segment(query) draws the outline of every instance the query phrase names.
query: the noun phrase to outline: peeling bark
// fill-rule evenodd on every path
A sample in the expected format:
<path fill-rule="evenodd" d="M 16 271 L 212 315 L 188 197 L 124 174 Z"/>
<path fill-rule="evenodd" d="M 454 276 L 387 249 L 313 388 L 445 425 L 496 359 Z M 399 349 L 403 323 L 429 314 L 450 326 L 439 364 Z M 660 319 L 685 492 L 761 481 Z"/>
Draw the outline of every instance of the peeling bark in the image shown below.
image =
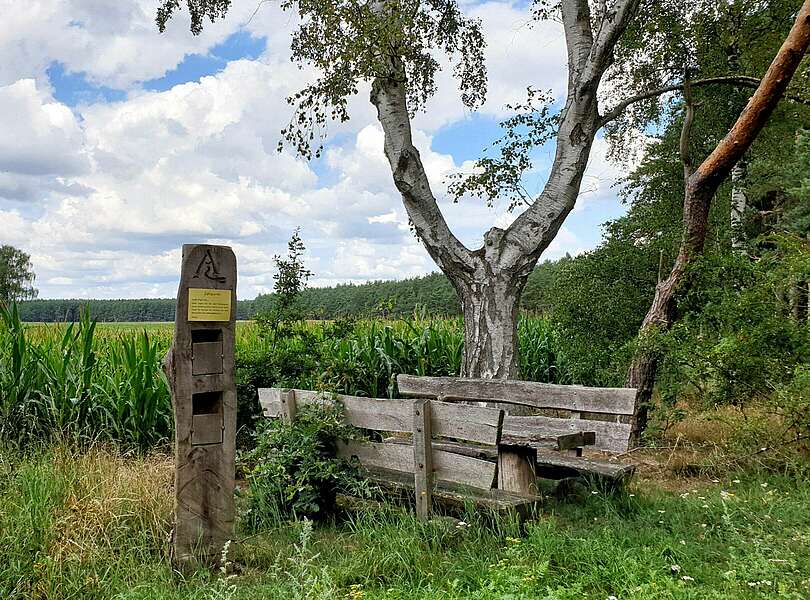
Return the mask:
<path fill-rule="evenodd" d="M 747 196 L 746 191 L 743 186 L 747 171 L 747 161 L 743 157 L 735 165 L 731 172 L 732 191 L 731 192 L 731 213 L 730 218 L 731 222 L 732 236 L 731 244 L 733 249 L 739 252 L 745 251 L 744 218 L 747 207 Z"/>
<path fill-rule="evenodd" d="M 517 320 L 519 301 L 528 276 L 574 206 L 599 124 L 599 114 L 596 93 L 602 76 L 612 61 L 612 50 L 637 7 L 640 0 L 621 0 L 600 7 L 598 30 L 592 31 L 589 0 L 562 0 L 562 12 L 568 55 L 568 94 L 558 130 L 556 154 L 546 186 L 534 203 L 506 230 L 493 228 L 486 234 L 484 247 L 474 251 L 467 249 L 450 231 L 434 197 L 417 149 L 413 145 L 406 95 L 406 73 L 398 57 L 389 58 L 387 73 L 374 80 L 370 98 L 384 132 L 386 156 L 390 165 L 394 181 L 415 231 L 430 255 L 455 287 L 464 310 L 465 340 L 462 374 L 468 376 L 503 378 L 519 378 L 519 363 L 517 339 Z M 383 7 L 383 0 L 379 0 L 375 6 Z"/>

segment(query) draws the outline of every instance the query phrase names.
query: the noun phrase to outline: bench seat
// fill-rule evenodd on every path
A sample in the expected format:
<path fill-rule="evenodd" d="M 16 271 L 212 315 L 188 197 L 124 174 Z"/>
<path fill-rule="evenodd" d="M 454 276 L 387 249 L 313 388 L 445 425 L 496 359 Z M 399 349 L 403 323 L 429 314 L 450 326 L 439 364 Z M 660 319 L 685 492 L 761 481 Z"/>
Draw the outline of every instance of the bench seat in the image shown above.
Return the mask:
<path fill-rule="evenodd" d="M 557 452 L 539 451 L 536 460 L 536 472 L 538 477 L 552 479 L 561 479 L 571 477 L 582 477 L 592 479 L 598 479 L 615 484 L 622 484 L 633 475 L 636 469 L 635 465 L 608 460 L 602 460 L 585 457 L 578 457 L 568 456 Z"/>

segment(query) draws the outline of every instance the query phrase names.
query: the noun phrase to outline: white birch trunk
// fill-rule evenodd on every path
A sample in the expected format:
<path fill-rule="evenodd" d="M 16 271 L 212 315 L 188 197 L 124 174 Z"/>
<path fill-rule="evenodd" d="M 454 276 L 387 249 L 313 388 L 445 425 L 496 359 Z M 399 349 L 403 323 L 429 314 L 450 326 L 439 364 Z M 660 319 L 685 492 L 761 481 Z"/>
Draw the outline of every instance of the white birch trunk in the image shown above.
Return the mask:
<path fill-rule="evenodd" d="M 747 161 L 742 157 L 735 165 L 731 172 L 731 181 L 732 185 L 731 198 L 731 223 L 732 235 L 731 240 L 732 248 L 739 252 L 744 252 L 745 248 L 744 218 L 747 207 L 747 195 L 744 187 L 744 182 L 747 172 Z"/>

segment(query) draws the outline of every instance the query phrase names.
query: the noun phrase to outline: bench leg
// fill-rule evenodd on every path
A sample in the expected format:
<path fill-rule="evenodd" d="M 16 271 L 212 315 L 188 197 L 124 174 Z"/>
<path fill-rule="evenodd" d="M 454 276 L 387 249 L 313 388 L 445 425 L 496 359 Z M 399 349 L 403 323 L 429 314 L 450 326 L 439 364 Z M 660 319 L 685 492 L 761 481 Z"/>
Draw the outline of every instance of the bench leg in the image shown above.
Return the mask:
<path fill-rule="evenodd" d="M 520 447 L 500 446 L 498 454 L 498 489 L 511 492 L 528 495 L 536 495 L 536 476 L 535 472 L 536 458 L 536 450 L 532 448 Z"/>

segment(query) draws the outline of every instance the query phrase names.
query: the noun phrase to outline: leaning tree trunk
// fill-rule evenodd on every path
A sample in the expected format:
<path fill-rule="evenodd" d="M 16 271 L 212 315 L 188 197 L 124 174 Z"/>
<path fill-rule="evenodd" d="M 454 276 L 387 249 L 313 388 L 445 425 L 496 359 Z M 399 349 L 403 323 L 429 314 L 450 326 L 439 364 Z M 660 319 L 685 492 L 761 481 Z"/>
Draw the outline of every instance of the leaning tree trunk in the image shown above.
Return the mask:
<path fill-rule="evenodd" d="M 748 103 L 727 135 L 692 174 L 689 159 L 683 160 L 685 172 L 684 230 L 680 251 L 669 277 L 658 284 L 652 304 L 644 320 L 639 333 L 640 344 L 627 375 L 627 385 L 637 389 L 631 436 L 632 443 L 638 444 L 647 422 L 650 403 L 656 375 L 658 355 L 648 344 L 657 329 L 668 329 L 673 322 L 677 295 L 683 291 L 685 272 L 692 260 L 702 252 L 705 239 L 710 205 L 718 187 L 752 144 L 782 96 L 810 44 L 810 0 L 805 0 L 788 35 Z M 688 147 L 682 135 L 681 155 L 688 157 Z M 683 127 L 688 141 L 688 123 Z M 688 89 L 685 85 L 685 97 Z"/>

